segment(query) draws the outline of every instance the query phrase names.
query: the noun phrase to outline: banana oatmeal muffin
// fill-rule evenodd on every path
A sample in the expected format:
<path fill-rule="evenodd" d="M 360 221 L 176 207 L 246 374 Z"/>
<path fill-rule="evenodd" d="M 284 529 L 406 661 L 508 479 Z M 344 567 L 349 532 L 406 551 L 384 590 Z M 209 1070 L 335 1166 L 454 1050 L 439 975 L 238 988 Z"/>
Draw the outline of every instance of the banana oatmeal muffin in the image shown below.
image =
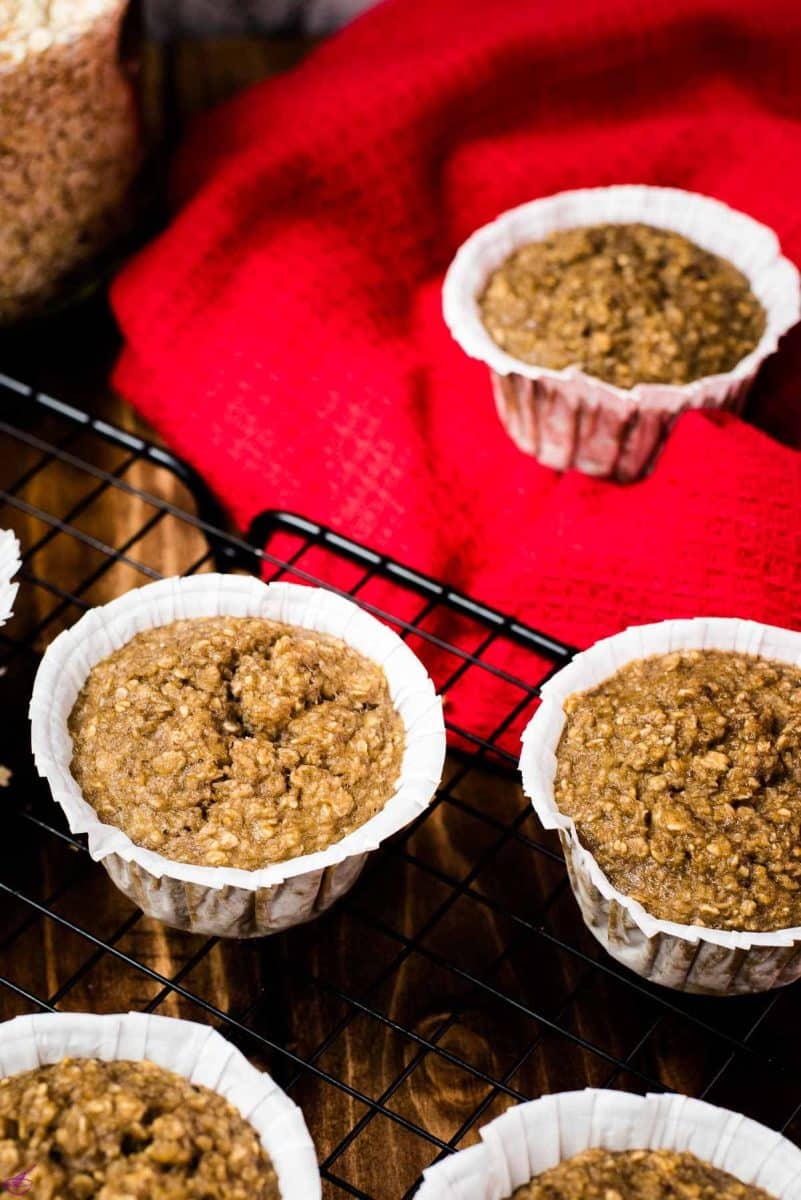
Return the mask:
<path fill-rule="evenodd" d="M 254 1129 L 224 1097 L 147 1061 L 138 1062 L 69 1058 L 0 1080 L 0 1180 L 22 1176 L 36 1200 L 136 1200 L 281 1200 L 276 1173 Z"/>
<path fill-rule="evenodd" d="M 265 865 L 321 850 L 344 837 L 380 811 L 393 794 L 400 773 L 405 741 L 404 725 L 391 700 L 385 674 L 379 666 L 337 638 L 261 618 L 225 616 L 182 620 L 143 631 L 92 669 L 68 720 L 73 743 L 72 774 L 101 820 L 122 829 L 134 843 L 179 862 L 255 870 Z"/>
<path fill-rule="evenodd" d="M 566 721 L 558 747 L 554 794 L 560 810 L 574 819 L 580 842 L 590 851 L 615 888 L 661 919 L 728 930 L 768 931 L 801 925 L 801 669 L 787 662 L 720 650 L 682 650 L 629 662 L 595 688 L 569 696 L 564 703 Z"/>
<path fill-rule="evenodd" d="M 690 1153 L 665 1150 L 640 1150 L 616 1151 L 594 1148 L 582 1152 L 549 1169 L 515 1191 L 509 1200 L 773 1200 L 764 1190 L 744 1183 Z"/>
<path fill-rule="evenodd" d="M 574 366 L 590 375 L 626 389 L 643 382 L 678 384 L 729 371 L 756 347 L 764 331 L 767 317 L 744 275 L 729 262 L 673 232 L 641 224 L 609 224 L 556 231 L 543 240 L 519 247 L 491 276 L 479 300 L 483 323 L 496 345 L 523 362 L 556 370 Z"/>

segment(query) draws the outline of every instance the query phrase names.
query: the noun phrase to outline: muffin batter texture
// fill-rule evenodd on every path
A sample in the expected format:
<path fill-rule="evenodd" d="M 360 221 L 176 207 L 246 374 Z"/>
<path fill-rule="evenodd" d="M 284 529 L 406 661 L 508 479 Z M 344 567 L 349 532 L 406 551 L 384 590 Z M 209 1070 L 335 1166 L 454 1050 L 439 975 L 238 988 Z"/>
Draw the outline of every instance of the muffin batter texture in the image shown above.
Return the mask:
<path fill-rule="evenodd" d="M 71 713 L 69 727 L 73 742 L 72 774 L 101 819 L 123 830 L 135 843 L 177 861 L 251 870 L 326 848 L 374 816 L 392 796 L 400 773 L 405 741 L 404 723 L 392 703 L 383 669 L 336 638 L 260 618 L 211 617 L 183 620 L 142 632 L 92 669 Z"/>
<path fill-rule="evenodd" d="M 24 1170 L 35 1200 L 216 1200 L 281 1200 L 276 1173 L 253 1127 L 220 1095 L 149 1062 L 68 1059 L 0 1080 L 0 1179 L 11 1179 Z"/>
<path fill-rule="evenodd" d="M 791 664 L 733 652 L 686 650 L 630 662 L 594 689 L 568 697 L 564 705 L 566 721 L 557 752 L 555 798 L 560 810 L 574 818 L 581 843 L 591 852 L 613 885 L 660 919 L 730 930 L 773 930 L 801 925 L 801 670 Z"/>

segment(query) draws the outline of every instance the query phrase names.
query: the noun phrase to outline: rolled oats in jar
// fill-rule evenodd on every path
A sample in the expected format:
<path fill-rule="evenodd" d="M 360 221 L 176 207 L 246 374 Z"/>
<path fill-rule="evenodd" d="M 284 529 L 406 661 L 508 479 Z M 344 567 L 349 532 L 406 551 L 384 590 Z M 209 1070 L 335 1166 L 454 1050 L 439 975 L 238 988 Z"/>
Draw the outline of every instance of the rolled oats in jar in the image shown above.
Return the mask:
<path fill-rule="evenodd" d="M 34 316 L 81 285 L 95 258 L 126 230 L 132 218 L 132 186 L 141 161 L 140 123 L 131 80 L 120 54 L 121 31 L 129 0 L 4 0 L 0 7 L 0 324 Z"/>

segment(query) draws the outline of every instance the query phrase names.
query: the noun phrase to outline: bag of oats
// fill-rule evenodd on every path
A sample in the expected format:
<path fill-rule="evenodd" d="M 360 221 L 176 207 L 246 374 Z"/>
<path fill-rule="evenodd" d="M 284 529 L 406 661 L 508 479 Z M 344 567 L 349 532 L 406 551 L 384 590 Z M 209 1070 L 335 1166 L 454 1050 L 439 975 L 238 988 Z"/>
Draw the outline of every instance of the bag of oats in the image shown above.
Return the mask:
<path fill-rule="evenodd" d="M 123 232 L 131 219 L 131 187 L 143 156 L 138 111 L 130 75 L 120 55 L 121 31 L 128 0 L 9 0 L 0 7 L 0 324 L 32 316 L 81 282 L 92 260 Z"/>

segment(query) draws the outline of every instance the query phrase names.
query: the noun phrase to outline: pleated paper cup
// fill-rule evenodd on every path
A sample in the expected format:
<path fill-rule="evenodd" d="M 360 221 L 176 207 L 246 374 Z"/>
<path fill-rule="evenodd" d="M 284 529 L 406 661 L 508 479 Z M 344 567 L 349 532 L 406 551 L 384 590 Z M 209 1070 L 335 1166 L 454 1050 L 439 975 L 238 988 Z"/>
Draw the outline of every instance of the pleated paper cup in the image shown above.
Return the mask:
<path fill-rule="evenodd" d="M 520 765 L 524 789 L 544 827 L 559 831 L 572 888 L 587 926 L 612 957 L 651 981 L 681 991 L 720 995 L 755 993 L 788 984 L 801 977 L 801 926 L 765 932 L 728 931 L 661 920 L 648 913 L 641 904 L 614 888 L 591 853 L 581 844 L 573 819 L 559 810 L 554 794 L 557 749 L 565 722 L 564 701 L 572 694 L 594 688 L 631 660 L 688 649 L 713 649 L 761 656 L 801 666 L 801 633 L 734 618 L 696 618 L 636 626 L 599 642 L 577 656 L 543 687 L 540 706 L 524 732 Z"/>
<path fill-rule="evenodd" d="M 564 192 L 511 209 L 474 233 L 459 249 L 447 273 L 443 293 L 443 314 L 454 338 L 469 356 L 488 364 L 499 418 L 517 446 L 547 466 L 563 471 L 572 467 L 592 475 L 631 482 L 646 473 L 677 415 L 686 409 L 709 408 L 740 411 L 761 363 L 776 350 L 780 337 L 801 319 L 801 281 L 794 265 L 781 255 L 778 237 L 766 226 L 710 197 L 671 188 L 627 185 Z M 684 385 L 643 383 L 627 390 L 593 377 L 574 367 L 556 370 L 522 362 L 499 348 L 483 324 L 478 301 L 491 274 L 519 247 L 563 229 L 615 223 L 643 223 L 676 232 L 734 264 L 744 274 L 766 313 L 766 327 L 758 345 L 729 372 L 701 378 Z"/>
<path fill-rule="evenodd" d="M 30 709 L 33 753 L 38 771 L 46 779 L 73 832 L 87 835 L 91 857 L 102 862 L 115 884 L 146 913 L 176 928 L 212 935 L 243 938 L 262 936 L 310 920 L 328 908 L 355 883 L 369 853 L 426 809 L 441 779 L 445 750 L 445 734 L 441 703 L 423 665 L 396 634 L 352 602 L 323 589 L 278 582 L 267 584 L 248 576 L 209 574 L 154 582 L 89 612 L 50 645 L 37 672 Z M 128 642 L 136 633 L 183 618 L 220 616 L 261 617 L 337 637 L 384 669 L 393 703 L 403 722 L 406 737 L 400 777 L 386 806 L 366 823 L 326 849 L 251 871 L 178 862 L 138 846 L 117 827 L 103 823 L 83 796 L 69 769 L 73 750 L 66 722 L 92 666 Z"/>
<path fill-rule="evenodd" d="M 775 1200 L 796 1200 L 801 1193 L 801 1151 L 781 1135 L 741 1115 L 685 1096 L 670 1094 L 640 1096 L 606 1090 L 590 1089 L 551 1095 L 514 1107 L 481 1129 L 481 1142 L 427 1169 L 416 1200 L 508 1200 L 515 1190 L 541 1173 L 591 1147 L 615 1151 L 643 1149 L 689 1152 L 745 1183 L 764 1189 Z"/>
<path fill-rule="evenodd" d="M 0 626 L 4 625 L 11 616 L 14 602 L 19 586 L 13 579 L 20 566 L 19 542 L 13 532 L 9 530 L 1 530 L 0 535 Z"/>
<path fill-rule="evenodd" d="M 143 1013 L 96 1015 L 77 1013 L 48 1013 L 17 1017 L 0 1025 L 0 1079 L 68 1058 L 93 1058 L 105 1061 L 139 1061 L 146 1060 L 222 1095 L 255 1130 L 277 1173 L 282 1200 L 319 1200 L 322 1194 L 315 1149 L 299 1107 L 278 1086 L 269 1075 L 254 1068 L 240 1052 L 211 1027 L 184 1020 Z"/>

